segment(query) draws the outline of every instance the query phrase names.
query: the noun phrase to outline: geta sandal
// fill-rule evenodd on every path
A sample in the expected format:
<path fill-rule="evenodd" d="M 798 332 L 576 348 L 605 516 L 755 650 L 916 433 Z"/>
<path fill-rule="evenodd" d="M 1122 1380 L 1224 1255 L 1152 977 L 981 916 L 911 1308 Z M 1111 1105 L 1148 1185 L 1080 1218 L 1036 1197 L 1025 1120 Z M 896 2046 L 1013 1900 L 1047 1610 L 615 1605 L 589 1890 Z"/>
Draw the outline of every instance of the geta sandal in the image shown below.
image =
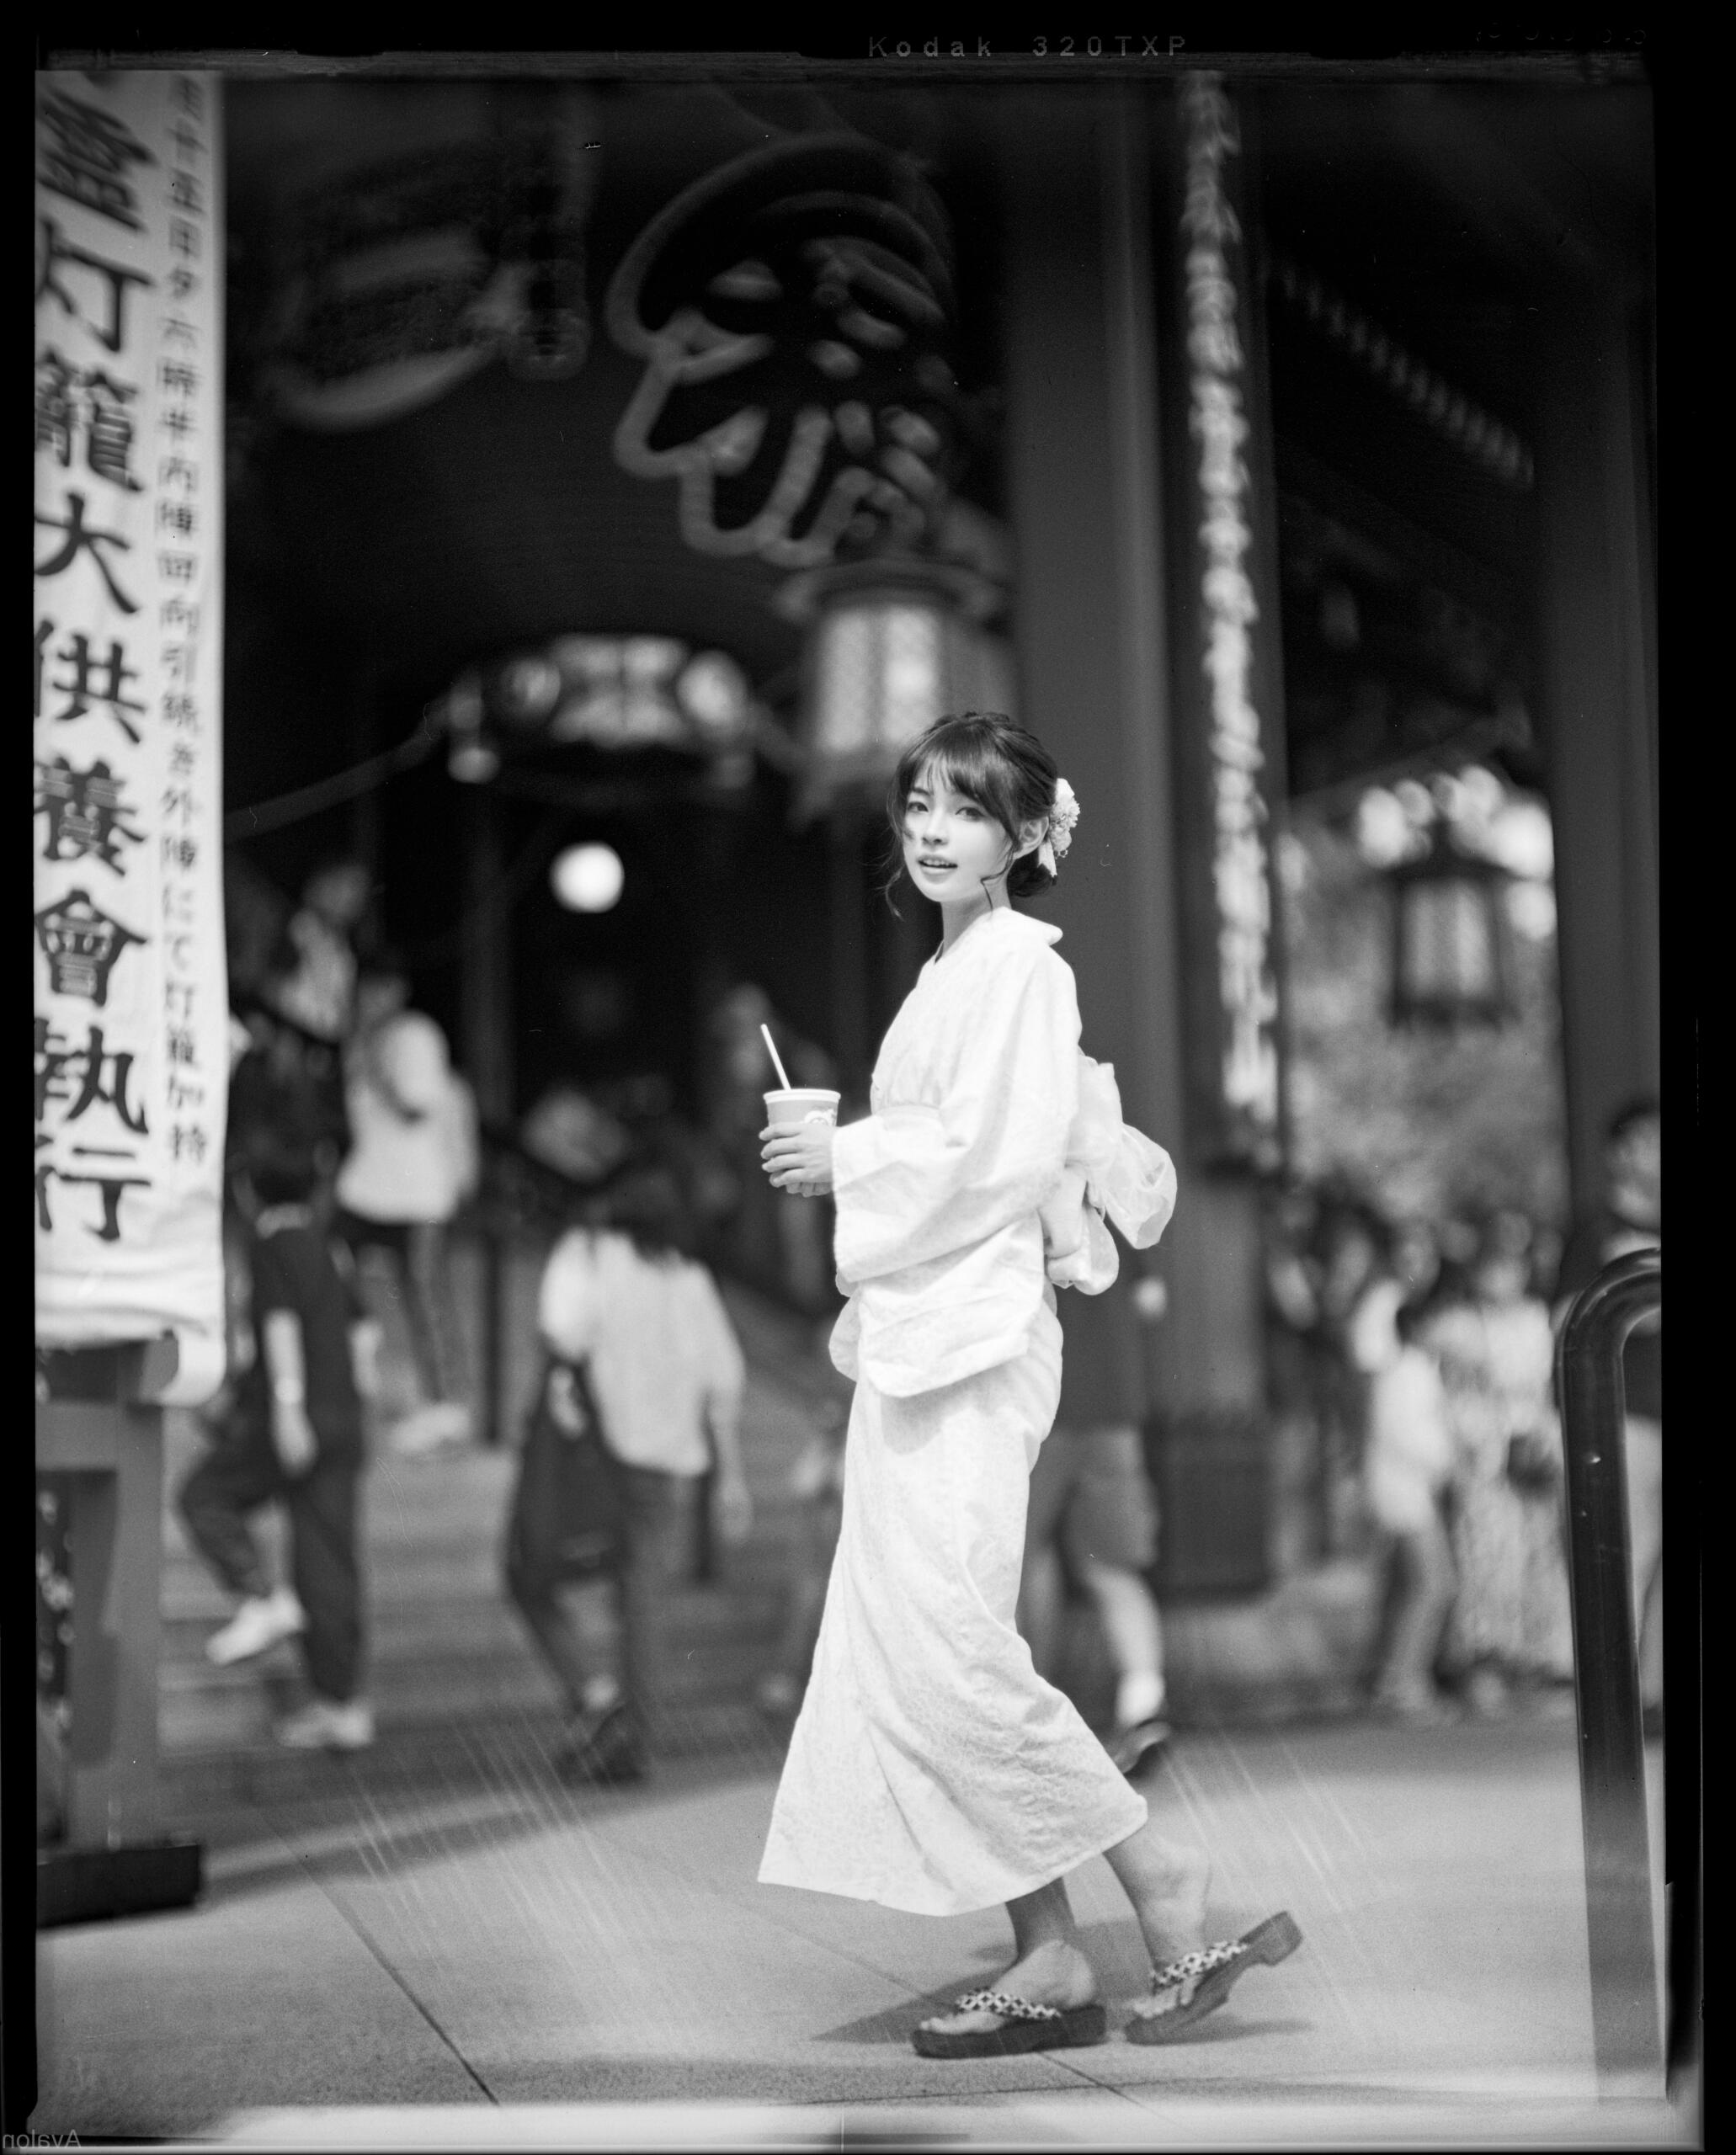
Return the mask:
<path fill-rule="evenodd" d="M 986 2011 L 999 2016 L 1003 2023 L 998 2028 L 973 2032 L 945 2032 L 922 2025 L 913 2030 L 912 2041 L 918 2054 L 929 2058 L 961 2059 L 1019 2055 L 1039 2051 L 1084 2046 L 1104 2041 L 1107 2032 L 1107 2015 L 1100 2001 L 1069 2009 L 1039 2004 L 997 1991 L 977 1990 L 956 1999 L 953 2009 L 959 2012 Z"/>
<path fill-rule="evenodd" d="M 1169 2042 L 1224 2003 L 1239 1976 L 1256 1962 L 1273 1966 L 1291 1955 L 1302 1941 L 1299 1928 L 1287 1912 L 1280 1912 L 1235 1940 L 1217 1943 L 1151 1971 L 1150 1986 L 1153 2000 L 1174 2000 L 1149 2007 L 1137 2005 L 1125 2030 L 1130 2041 L 1148 2045 Z"/>

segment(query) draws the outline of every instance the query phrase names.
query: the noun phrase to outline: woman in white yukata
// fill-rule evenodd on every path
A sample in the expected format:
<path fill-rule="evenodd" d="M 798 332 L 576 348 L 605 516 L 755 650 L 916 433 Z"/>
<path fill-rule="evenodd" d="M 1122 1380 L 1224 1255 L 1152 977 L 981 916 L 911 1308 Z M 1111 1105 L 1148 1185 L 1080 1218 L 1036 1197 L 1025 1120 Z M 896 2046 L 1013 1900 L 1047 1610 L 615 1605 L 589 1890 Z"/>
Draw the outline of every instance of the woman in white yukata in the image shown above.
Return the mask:
<path fill-rule="evenodd" d="M 1101 1291 L 1116 1275 L 1105 1211 L 1138 1248 L 1154 1243 L 1174 1209 L 1174 1172 L 1162 1149 L 1123 1124 L 1112 1071 L 1082 1056 L 1073 975 L 1053 949 L 1060 932 L 1013 910 L 1009 899 L 1049 888 L 1078 810 L 1036 737 L 997 714 L 942 719 L 901 758 L 889 804 L 903 873 L 942 910 L 942 940 L 885 1035 L 864 1120 L 763 1134 L 765 1170 L 779 1188 L 835 1196 L 838 1280 L 850 1298 L 833 1335 L 833 1360 L 856 1384 L 845 1455 L 843 1523 L 810 1681 L 781 1779 L 759 1879 L 940 1915 L 1007 1905 L 1015 1956 L 999 1982 L 916 2028 L 915 2048 L 931 2057 L 977 2057 L 1101 2041 L 1107 2021 L 1067 1897 L 1065 1874 L 1100 1852 L 1128 1894 L 1153 1964 L 1150 1996 L 1137 2003 L 1126 2032 L 1142 2043 L 1174 2040 L 1221 2003 L 1248 1965 L 1279 1961 L 1301 1941 L 1289 1915 L 1275 1914 L 1238 1939 L 1208 1945 L 1203 1929 L 1210 1865 L 1203 1853 L 1169 1844 L 1070 1701 L 1039 1676 L 1014 1624 L 1030 1471 L 1057 1407 L 1062 1354 L 1055 1285 Z"/>

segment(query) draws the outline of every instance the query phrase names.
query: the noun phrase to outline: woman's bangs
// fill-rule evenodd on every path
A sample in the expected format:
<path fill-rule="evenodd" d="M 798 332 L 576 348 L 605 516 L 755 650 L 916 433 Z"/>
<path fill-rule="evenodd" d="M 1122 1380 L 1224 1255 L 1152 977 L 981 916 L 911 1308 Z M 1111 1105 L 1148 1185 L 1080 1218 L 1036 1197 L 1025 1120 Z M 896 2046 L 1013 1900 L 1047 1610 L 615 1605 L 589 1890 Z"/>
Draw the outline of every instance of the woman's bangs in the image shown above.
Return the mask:
<path fill-rule="evenodd" d="M 935 782 L 972 802 L 998 820 L 1004 821 L 1002 806 L 995 800 L 990 781 L 992 758 L 977 743 L 938 744 L 914 767 L 905 790 L 904 801 L 907 807 L 910 794 L 919 790 L 930 790 Z"/>

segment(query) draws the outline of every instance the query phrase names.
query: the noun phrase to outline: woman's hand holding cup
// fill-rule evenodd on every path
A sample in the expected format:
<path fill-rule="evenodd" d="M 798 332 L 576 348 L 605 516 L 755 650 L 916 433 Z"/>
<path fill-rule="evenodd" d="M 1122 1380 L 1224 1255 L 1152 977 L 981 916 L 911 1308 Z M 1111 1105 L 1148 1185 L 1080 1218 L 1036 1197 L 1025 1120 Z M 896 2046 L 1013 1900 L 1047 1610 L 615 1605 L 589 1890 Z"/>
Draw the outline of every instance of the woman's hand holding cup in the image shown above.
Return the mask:
<path fill-rule="evenodd" d="M 801 1195 L 820 1195 L 831 1191 L 833 1146 L 839 1094 L 826 1088 L 792 1088 L 764 1094 L 769 1122 L 761 1132 L 763 1166 L 774 1186 Z"/>

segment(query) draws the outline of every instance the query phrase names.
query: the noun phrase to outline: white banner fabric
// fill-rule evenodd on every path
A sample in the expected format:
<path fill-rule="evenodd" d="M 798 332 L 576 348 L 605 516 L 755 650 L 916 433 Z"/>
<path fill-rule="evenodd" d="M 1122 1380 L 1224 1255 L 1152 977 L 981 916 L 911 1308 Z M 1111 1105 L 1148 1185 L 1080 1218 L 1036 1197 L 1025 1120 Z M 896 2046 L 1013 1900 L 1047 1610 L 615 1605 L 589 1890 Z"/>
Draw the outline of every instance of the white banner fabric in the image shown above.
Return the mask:
<path fill-rule="evenodd" d="M 221 899 L 222 306 L 224 262 L 221 83 L 206 75 L 127 71 L 39 73 L 35 82 L 35 1023 L 36 1333 L 42 1346 L 83 1346 L 176 1335 L 182 1370 L 171 1397 L 189 1402 L 210 1393 L 221 1373 L 223 1331 L 221 1225 L 228 1028 Z"/>

